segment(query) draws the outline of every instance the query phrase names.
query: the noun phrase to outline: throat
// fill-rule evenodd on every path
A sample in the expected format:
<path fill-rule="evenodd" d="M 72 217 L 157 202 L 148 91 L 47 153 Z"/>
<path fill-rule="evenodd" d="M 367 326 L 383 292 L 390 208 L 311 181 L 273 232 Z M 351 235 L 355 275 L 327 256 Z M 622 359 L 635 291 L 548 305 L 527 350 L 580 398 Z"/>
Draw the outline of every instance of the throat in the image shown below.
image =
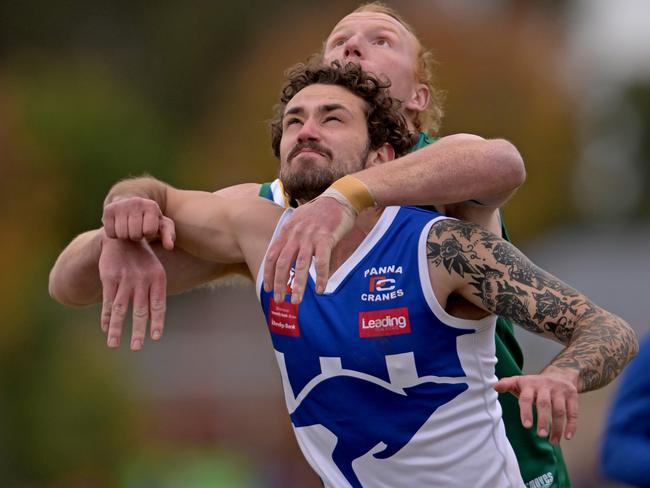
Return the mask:
<path fill-rule="evenodd" d="M 383 208 L 371 208 L 363 211 L 357 218 L 353 227 L 341 240 L 334 248 L 331 255 L 329 275 L 331 275 L 342 266 L 362 243 L 374 228 L 383 212 Z"/>

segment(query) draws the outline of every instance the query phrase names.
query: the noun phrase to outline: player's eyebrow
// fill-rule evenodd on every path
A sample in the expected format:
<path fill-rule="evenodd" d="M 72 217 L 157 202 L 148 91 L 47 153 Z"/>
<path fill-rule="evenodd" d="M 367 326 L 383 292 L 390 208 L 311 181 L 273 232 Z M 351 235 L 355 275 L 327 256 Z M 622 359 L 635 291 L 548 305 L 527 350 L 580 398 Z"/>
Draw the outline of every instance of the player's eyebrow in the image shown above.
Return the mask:
<path fill-rule="evenodd" d="M 319 107 L 319 111 L 326 112 L 331 112 L 337 110 L 342 110 L 347 112 L 350 113 L 350 111 L 346 107 L 341 104 L 337 103 L 333 103 L 329 104 L 326 104 Z"/>
<path fill-rule="evenodd" d="M 317 111 L 320 112 L 331 112 L 337 110 L 342 110 L 351 114 L 350 110 L 343 105 L 339 103 L 330 103 L 318 106 Z M 284 117 L 291 115 L 304 115 L 305 111 L 304 107 L 300 106 L 295 106 L 290 108 L 285 112 Z"/>
<path fill-rule="evenodd" d="M 284 116 L 291 115 L 296 115 L 303 114 L 305 109 L 300 106 L 294 106 L 286 111 L 284 115 Z"/>

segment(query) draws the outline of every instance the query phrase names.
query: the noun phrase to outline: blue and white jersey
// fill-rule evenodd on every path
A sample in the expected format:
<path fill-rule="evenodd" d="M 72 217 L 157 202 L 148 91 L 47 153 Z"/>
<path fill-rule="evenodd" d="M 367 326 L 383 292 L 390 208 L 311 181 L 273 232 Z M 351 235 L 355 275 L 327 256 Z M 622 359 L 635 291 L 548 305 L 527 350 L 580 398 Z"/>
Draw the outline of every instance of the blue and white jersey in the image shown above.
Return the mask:
<path fill-rule="evenodd" d="M 480 320 L 458 319 L 447 314 L 436 299 L 430 282 L 426 252 L 427 235 L 432 224 L 447 217 L 412 207 L 388 207 L 355 252 L 331 275 L 324 295 L 315 294 L 315 270 L 313 262 L 303 302 L 296 307 L 287 300 L 279 305 L 262 289 L 263 266 L 257 278 L 257 288 L 281 372 L 287 407 L 301 451 L 327 487 L 523 487 L 514 453 L 506 438 L 496 393 L 494 329 L 496 319 L 493 315 Z M 278 224 L 277 233 L 292 210 L 288 209 Z"/>

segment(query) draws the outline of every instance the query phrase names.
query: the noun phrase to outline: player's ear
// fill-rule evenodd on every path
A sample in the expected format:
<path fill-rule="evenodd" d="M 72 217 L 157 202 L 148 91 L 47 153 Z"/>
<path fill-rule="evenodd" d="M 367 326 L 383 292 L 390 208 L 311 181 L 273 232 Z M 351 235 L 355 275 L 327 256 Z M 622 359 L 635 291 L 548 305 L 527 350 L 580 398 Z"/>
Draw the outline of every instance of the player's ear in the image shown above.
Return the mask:
<path fill-rule="evenodd" d="M 395 152 L 392 146 L 387 143 L 385 143 L 378 148 L 370 151 L 368 157 L 366 167 L 371 167 L 395 159 Z"/>
<path fill-rule="evenodd" d="M 421 112 L 425 111 L 429 104 L 430 100 L 430 92 L 429 87 L 425 84 L 420 83 L 416 85 L 411 97 L 404 105 L 407 111 L 417 112 Z"/>

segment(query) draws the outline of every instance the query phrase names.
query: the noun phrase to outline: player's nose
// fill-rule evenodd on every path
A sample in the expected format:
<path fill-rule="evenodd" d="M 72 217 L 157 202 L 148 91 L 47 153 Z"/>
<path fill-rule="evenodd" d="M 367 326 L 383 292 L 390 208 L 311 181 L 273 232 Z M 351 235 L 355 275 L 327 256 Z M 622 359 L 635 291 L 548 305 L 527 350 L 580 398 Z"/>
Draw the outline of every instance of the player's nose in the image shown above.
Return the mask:
<path fill-rule="evenodd" d="M 345 61 L 353 61 L 363 58 L 362 52 L 361 41 L 358 36 L 352 36 L 346 40 L 343 51 L 343 56 Z"/>
<path fill-rule="evenodd" d="M 314 141 L 319 140 L 319 136 L 318 123 L 311 117 L 305 120 L 298 133 L 297 138 L 298 142 Z"/>

